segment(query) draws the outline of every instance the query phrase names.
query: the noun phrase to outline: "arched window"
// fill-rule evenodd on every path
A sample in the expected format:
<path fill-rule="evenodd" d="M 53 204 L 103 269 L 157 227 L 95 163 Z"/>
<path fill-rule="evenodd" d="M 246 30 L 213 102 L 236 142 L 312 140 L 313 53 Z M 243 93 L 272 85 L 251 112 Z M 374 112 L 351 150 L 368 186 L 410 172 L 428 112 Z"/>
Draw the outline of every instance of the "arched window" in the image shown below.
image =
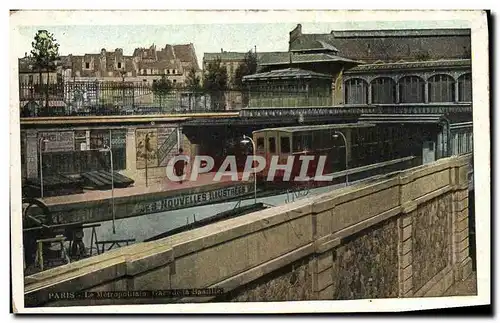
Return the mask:
<path fill-rule="evenodd" d="M 367 104 L 368 100 L 368 83 L 361 79 L 351 79 L 345 82 L 345 100 L 346 104 Z"/>
<path fill-rule="evenodd" d="M 447 75 L 439 74 L 433 76 L 429 78 L 429 102 L 454 102 L 455 92 L 455 88 L 454 79 Z"/>
<path fill-rule="evenodd" d="M 400 103 L 424 103 L 425 101 L 424 96 L 425 98 L 425 81 L 419 77 L 415 76 L 407 76 L 400 79 L 399 84 Z"/>
<path fill-rule="evenodd" d="M 471 74 L 465 74 L 458 78 L 458 83 L 459 101 L 462 102 L 472 102 L 472 89 Z"/>
<path fill-rule="evenodd" d="M 371 84 L 372 84 L 372 103 L 381 104 L 387 104 L 396 103 L 396 85 L 394 81 L 390 78 L 386 77 L 381 77 L 373 80 Z"/>

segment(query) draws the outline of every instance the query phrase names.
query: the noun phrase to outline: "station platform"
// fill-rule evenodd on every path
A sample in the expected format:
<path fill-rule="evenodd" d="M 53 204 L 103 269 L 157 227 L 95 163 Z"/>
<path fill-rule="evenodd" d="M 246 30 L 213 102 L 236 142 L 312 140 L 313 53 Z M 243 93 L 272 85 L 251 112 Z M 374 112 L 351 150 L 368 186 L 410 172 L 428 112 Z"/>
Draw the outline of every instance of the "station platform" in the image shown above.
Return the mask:
<path fill-rule="evenodd" d="M 131 197 L 154 193 L 183 191 L 187 189 L 191 189 L 203 187 L 209 188 L 211 186 L 230 186 L 243 183 L 242 180 L 243 172 L 238 173 L 238 181 L 233 181 L 230 176 L 224 176 L 218 181 L 214 180 L 215 173 L 210 173 L 200 174 L 195 182 L 189 180 L 190 174 L 188 173 L 187 179 L 181 183 L 172 181 L 166 178 L 159 180 L 150 179 L 148 186 L 142 185 L 138 185 L 122 188 L 115 188 L 113 193 L 111 189 L 105 190 L 87 190 L 82 193 L 69 195 L 48 197 L 40 199 L 48 206 L 70 204 L 81 202 L 87 202 L 104 200 L 114 198 L 122 198 Z M 249 180 L 252 181 L 251 175 Z"/>

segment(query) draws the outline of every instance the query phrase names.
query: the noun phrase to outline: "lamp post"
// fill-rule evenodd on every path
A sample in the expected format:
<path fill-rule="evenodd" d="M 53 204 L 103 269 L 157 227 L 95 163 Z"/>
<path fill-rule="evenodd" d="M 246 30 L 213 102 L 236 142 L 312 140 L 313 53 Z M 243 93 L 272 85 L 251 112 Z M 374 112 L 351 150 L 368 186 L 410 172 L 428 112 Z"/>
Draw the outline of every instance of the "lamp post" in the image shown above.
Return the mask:
<path fill-rule="evenodd" d="M 110 158 L 111 178 L 111 190 L 112 198 L 111 196 L 112 208 L 112 226 L 114 235 L 116 233 L 115 222 L 115 213 L 114 194 L 114 173 L 113 160 L 113 156 L 111 148 L 109 146 L 105 146 L 101 149 L 99 149 L 99 151 L 104 152 L 109 152 L 110 154 Z"/>
<path fill-rule="evenodd" d="M 148 186 L 148 160 L 149 154 L 148 154 L 150 147 L 150 139 L 149 134 L 151 133 L 147 133 L 145 137 L 145 143 L 144 148 L 145 146 L 145 184 L 147 188 Z"/>
<path fill-rule="evenodd" d="M 41 198 L 45 197 L 44 196 L 43 177 L 43 170 L 42 151 L 42 144 L 48 142 L 48 140 L 43 137 L 40 137 L 38 143 L 39 143 L 38 147 L 39 151 L 39 155 L 40 173 L 40 186 Z"/>
<path fill-rule="evenodd" d="M 345 136 L 342 132 L 338 131 L 335 131 L 333 135 L 333 138 L 338 138 L 339 136 L 340 135 L 343 139 L 345 143 L 345 162 L 346 180 L 346 187 L 348 184 L 348 151 L 347 140 Z"/>
<path fill-rule="evenodd" d="M 243 135 L 243 139 L 241 142 L 241 143 L 246 144 L 250 142 L 252 143 L 253 153 L 253 161 L 255 161 L 255 156 L 256 158 L 255 152 L 256 154 L 256 148 L 255 143 L 252 138 L 249 137 L 245 135 Z M 255 166 L 254 169 L 254 204 L 258 203 L 257 202 L 257 177 Z"/>

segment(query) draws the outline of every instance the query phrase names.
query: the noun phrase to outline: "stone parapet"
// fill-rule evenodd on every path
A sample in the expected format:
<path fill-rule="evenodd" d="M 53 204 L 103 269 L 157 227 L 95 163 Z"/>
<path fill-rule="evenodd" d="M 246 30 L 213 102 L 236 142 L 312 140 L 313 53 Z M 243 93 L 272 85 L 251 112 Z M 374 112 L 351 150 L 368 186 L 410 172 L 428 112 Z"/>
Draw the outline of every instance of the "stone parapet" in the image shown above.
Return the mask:
<path fill-rule="evenodd" d="M 148 300 L 152 303 L 226 301 L 248 301 L 338 299 L 427 296 L 440 294 L 455 281 L 464 278 L 470 270 L 470 259 L 468 255 L 467 192 L 463 189 L 466 178 L 462 174 L 470 160 L 470 156 L 449 158 L 388 176 L 381 176 L 378 180 L 357 184 L 320 195 L 220 222 L 155 241 L 136 244 L 27 277 L 25 283 L 25 294 L 31 305 L 46 306 L 60 306 L 67 303 L 47 300 L 47 291 L 137 290 L 222 287 L 225 293 L 219 296 Z M 83 299 L 70 303 L 74 305 L 91 304 Z M 140 303 L 149 301 L 129 299 L 127 303 Z"/>

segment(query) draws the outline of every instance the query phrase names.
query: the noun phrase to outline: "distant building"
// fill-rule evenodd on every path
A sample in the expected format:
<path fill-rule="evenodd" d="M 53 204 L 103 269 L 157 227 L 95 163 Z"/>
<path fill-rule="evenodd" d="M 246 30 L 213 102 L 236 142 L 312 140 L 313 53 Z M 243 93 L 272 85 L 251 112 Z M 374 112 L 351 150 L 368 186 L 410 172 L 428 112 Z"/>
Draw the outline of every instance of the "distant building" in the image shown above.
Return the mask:
<path fill-rule="evenodd" d="M 392 104 L 445 102 L 452 103 L 471 102 L 472 97 L 470 47 L 470 29 L 393 30 L 332 31 L 328 34 L 303 34 L 301 24 L 289 33 L 289 53 L 262 53 L 259 59 L 259 73 L 290 68 L 296 68 L 324 74 L 329 74 L 333 77 L 332 88 L 332 105 L 347 104 Z M 269 83 L 268 90 L 277 89 L 274 85 L 281 81 L 275 80 Z"/>
<path fill-rule="evenodd" d="M 60 74 L 56 70 L 50 71 L 41 71 L 35 68 L 33 61 L 26 52 L 24 57 L 18 59 L 18 64 L 19 82 L 26 84 L 36 84 L 40 83 L 40 76 L 41 74 L 43 84 L 46 84 L 48 79 L 50 84 L 54 84 L 60 81 Z"/>
<path fill-rule="evenodd" d="M 21 115 L 30 116 L 30 111 L 34 112 L 39 111 L 44 107 L 48 106 L 51 109 L 64 109 L 63 97 L 61 83 L 62 85 L 62 75 L 58 69 L 49 70 L 49 71 L 37 69 L 34 65 L 34 60 L 25 53 L 25 57 L 18 59 L 18 71 L 20 87 L 19 88 L 19 97 L 21 109 Z M 45 86 L 40 86 L 40 83 Z"/>
<path fill-rule="evenodd" d="M 61 58 L 63 67 L 65 74 L 69 81 L 90 81 L 94 80 L 101 81 L 120 81 L 124 80 L 132 82 L 144 82 L 151 83 L 155 80 L 159 79 L 164 75 L 174 83 L 180 85 L 184 84 L 185 80 L 191 69 L 193 69 L 198 73 L 200 73 L 195 51 L 193 44 L 181 45 L 171 45 L 167 44 L 164 48 L 157 50 L 155 44 L 147 48 L 136 48 L 131 56 L 124 55 L 122 49 L 118 48 L 111 52 L 102 49 L 99 54 L 70 55 Z"/>
<path fill-rule="evenodd" d="M 235 73 L 239 65 L 243 63 L 245 58 L 246 52 L 228 52 L 221 49 L 221 53 L 204 53 L 203 60 L 203 71 L 206 71 L 209 63 L 215 61 L 219 59 L 221 61 L 221 65 L 226 68 L 228 77 L 228 82 L 230 86 L 234 80 Z"/>
<path fill-rule="evenodd" d="M 245 57 L 248 52 L 232 52 L 224 51 L 222 48 L 220 53 L 204 53 L 203 60 L 203 71 L 206 71 L 207 65 L 211 62 L 215 61 L 219 59 L 221 61 L 221 65 L 226 68 L 228 77 L 228 85 L 230 88 L 233 84 L 235 79 L 235 74 L 238 67 L 245 62 Z M 257 52 L 257 60 L 258 64 L 263 61 L 266 61 L 268 57 L 271 57 L 275 55 L 286 55 L 288 52 Z"/>
<path fill-rule="evenodd" d="M 148 48 L 136 48 L 131 56 L 124 55 L 123 51 L 120 47 L 112 51 L 102 49 L 100 53 L 79 55 L 60 56 L 56 70 L 49 72 L 43 71 L 42 76 L 43 84 L 49 77 L 49 83 L 57 83 L 62 81 L 69 82 L 94 81 L 115 81 L 146 82 L 150 84 L 164 75 L 175 84 L 183 85 L 190 71 L 194 69 L 197 74 L 201 75 L 193 43 L 182 45 L 168 45 L 157 51 L 155 44 Z M 39 84 L 39 71 L 33 67 L 32 59 L 26 55 L 24 58 L 19 59 L 19 82 L 25 84 Z"/>
<path fill-rule="evenodd" d="M 340 82 L 335 86 L 342 87 L 343 100 L 336 103 L 353 104 L 394 104 L 440 102 L 466 102 L 470 102 L 471 94 L 470 72 L 471 68 L 471 46 L 470 29 L 378 30 L 332 31 L 328 34 L 303 34 L 300 24 L 290 32 L 289 49 L 291 53 L 307 54 L 331 51 L 342 56 L 359 62 L 356 67 L 346 68 L 336 76 Z"/>
<path fill-rule="evenodd" d="M 332 31 L 328 34 L 303 34 L 300 23 L 289 35 L 289 52 L 304 53 L 322 52 L 326 50 L 335 51 L 342 56 L 367 63 L 386 62 L 435 60 L 444 59 L 463 59 L 470 58 L 471 52 L 470 29 L 413 29 L 391 30 L 358 30 Z"/>
<path fill-rule="evenodd" d="M 167 45 L 159 50 L 153 45 L 148 48 L 136 48 L 131 56 L 124 55 L 123 51 L 120 47 L 112 51 L 102 49 L 100 53 L 92 54 L 61 56 L 57 64 L 57 69 L 49 73 L 42 73 L 43 85 L 49 78 L 49 83 L 53 84 L 51 92 L 57 93 L 59 98 L 48 101 L 56 101 L 58 109 L 66 107 L 66 113 L 83 112 L 87 109 L 100 105 L 122 109 L 131 109 L 136 105 L 145 105 L 150 106 L 159 102 L 162 107 L 169 101 L 164 98 L 158 98 L 152 90 L 151 85 L 164 76 L 176 87 L 183 87 L 192 68 L 200 78 L 201 74 L 193 44 L 177 45 Z M 48 105 L 41 102 L 46 99 L 39 87 L 39 72 L 33 68 L 30 57 L 26 57 L 19 60 L 19 72 L 21 107 L 25 111 L 24 116 L 39 115 L 40 109 Z M 171 98 L 174 102 L 178 98 Z M 46 111 L 50 114 L 55 111 Z M 49 107 L 54 105 L 49 103 Z"/>

